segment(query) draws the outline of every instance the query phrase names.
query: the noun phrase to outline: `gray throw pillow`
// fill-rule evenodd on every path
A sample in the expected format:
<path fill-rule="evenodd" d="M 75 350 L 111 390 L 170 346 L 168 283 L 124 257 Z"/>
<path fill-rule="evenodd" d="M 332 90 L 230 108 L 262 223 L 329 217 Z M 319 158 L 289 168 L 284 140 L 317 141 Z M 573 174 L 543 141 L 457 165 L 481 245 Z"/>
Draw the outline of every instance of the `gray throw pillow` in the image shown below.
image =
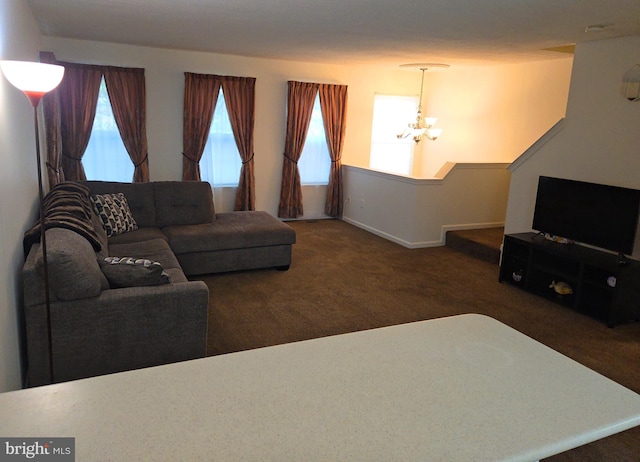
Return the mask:
<path fill-rule="evenodd" d="M 109 283 L 112 288 L 147 286 L 159 285 L 170 283 L 170 277 L 164 270 L 160 263 L 146 259 L 139 259 L 131 257 L 115 257 L 111 256 L 105 258 L 101 263 L 101 268 Z"/>
<path fill-rule="evenodd" d="M 90 197 L 93 205 L 94 210 L 101 220 L 108 237 L 115 236 L 130 231 L 138 229 L 138 226 L 132 214 L 124 193 L 111 193 L 107 194 L 97 194 Z"/>

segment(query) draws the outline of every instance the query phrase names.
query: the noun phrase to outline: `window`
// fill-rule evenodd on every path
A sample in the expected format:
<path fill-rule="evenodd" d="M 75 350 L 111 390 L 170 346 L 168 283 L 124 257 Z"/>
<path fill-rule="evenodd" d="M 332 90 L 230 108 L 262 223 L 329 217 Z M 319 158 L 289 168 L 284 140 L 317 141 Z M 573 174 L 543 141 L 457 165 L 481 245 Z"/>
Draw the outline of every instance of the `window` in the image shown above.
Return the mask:
<path fill-rule="evenodd" d="M 82 158 L 82 163 L 88 180 L 94 180 L 128 182 L 133 182 L 134 166 L 124 145 L 113 115 L 111 104 L 108 95 L 105 82 L 103 77 L 100 86 L 96 113 L 90 139 L 86 150 Z"/>
<path fill-rule="evenodd" d="M 411 137 L 404 139 L 398 139 L 397 135 L 402 132 L 406 125 L 415 119 L 418 100 L 418 96 L 404 96 L 374 95 L 374 102 L 370 160 L 370 168 L 387 172 L 410 176 L 412 168 L 415 143 Z"/>
<path fill-rule="evenodd" d="M 327 185 L 329 180 L 331 160 L 327 144 L 320 103 L 319 95 L 317 95 L 315 101 L 311 119 L 307 135 L 298 165 L 302 185 Z"/>
<path fill-rule="evenodd" d="M 203 181 L 207 181 L 214 187 L 238 187 L 242 161 L 234 137 L 224 98 L 224 93 L 221 88 L 214 112 L 208 139 L 200 163 L 201 177 Z"/>

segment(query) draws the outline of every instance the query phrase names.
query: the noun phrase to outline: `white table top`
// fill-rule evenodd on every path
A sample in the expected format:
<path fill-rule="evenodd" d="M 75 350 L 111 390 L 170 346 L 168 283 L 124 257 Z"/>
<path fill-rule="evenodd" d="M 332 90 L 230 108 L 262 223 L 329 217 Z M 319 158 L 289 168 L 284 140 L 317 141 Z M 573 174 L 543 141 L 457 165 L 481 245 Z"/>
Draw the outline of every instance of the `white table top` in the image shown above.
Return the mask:
<path fill-rule="evenodd" d="M 640 425 L 640 396 L 493 319 L 478 315 L 463 315 L 300 342 L 24 390 L 0 394 L 0 437 L 75 437 L 76 460 L 307 461 L 435 460 L 439 461 L 502 460 L 537 460 Z"/>

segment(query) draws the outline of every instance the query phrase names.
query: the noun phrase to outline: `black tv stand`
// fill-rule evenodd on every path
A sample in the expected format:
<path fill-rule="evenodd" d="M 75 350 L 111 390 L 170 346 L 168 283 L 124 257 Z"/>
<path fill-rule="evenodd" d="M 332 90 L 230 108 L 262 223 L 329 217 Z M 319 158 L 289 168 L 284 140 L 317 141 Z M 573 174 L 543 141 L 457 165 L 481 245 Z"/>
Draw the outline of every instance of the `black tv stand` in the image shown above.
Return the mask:
<path fill-rule="evenodd" d="M 617 255 L 578 245 L 566 245 L 544 239 L 540 239 L 536 233 L 505 234 L 499 279 L 500 282 L 507 282 L 521 288 L 602 320 L 610 327 L 620 323 L 640 320 L 640 262 L 621 254 Z M 562 282 L 571 288 L 571 293 L 558 293 L 551 285 L 555 283 Z"/>

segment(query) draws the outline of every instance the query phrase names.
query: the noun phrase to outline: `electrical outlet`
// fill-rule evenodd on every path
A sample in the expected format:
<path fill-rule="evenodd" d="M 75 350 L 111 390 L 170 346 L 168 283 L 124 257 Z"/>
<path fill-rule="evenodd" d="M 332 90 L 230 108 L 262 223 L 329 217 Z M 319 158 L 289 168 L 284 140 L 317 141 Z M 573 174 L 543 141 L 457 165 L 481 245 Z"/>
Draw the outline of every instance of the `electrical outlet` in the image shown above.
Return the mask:
<path fill-rule="evenodd" d="M 363 199 L 361 199 L 360 204 L 360 208 L 363 209 L 364 209 L 365 205 L 365 200 Z"/>

